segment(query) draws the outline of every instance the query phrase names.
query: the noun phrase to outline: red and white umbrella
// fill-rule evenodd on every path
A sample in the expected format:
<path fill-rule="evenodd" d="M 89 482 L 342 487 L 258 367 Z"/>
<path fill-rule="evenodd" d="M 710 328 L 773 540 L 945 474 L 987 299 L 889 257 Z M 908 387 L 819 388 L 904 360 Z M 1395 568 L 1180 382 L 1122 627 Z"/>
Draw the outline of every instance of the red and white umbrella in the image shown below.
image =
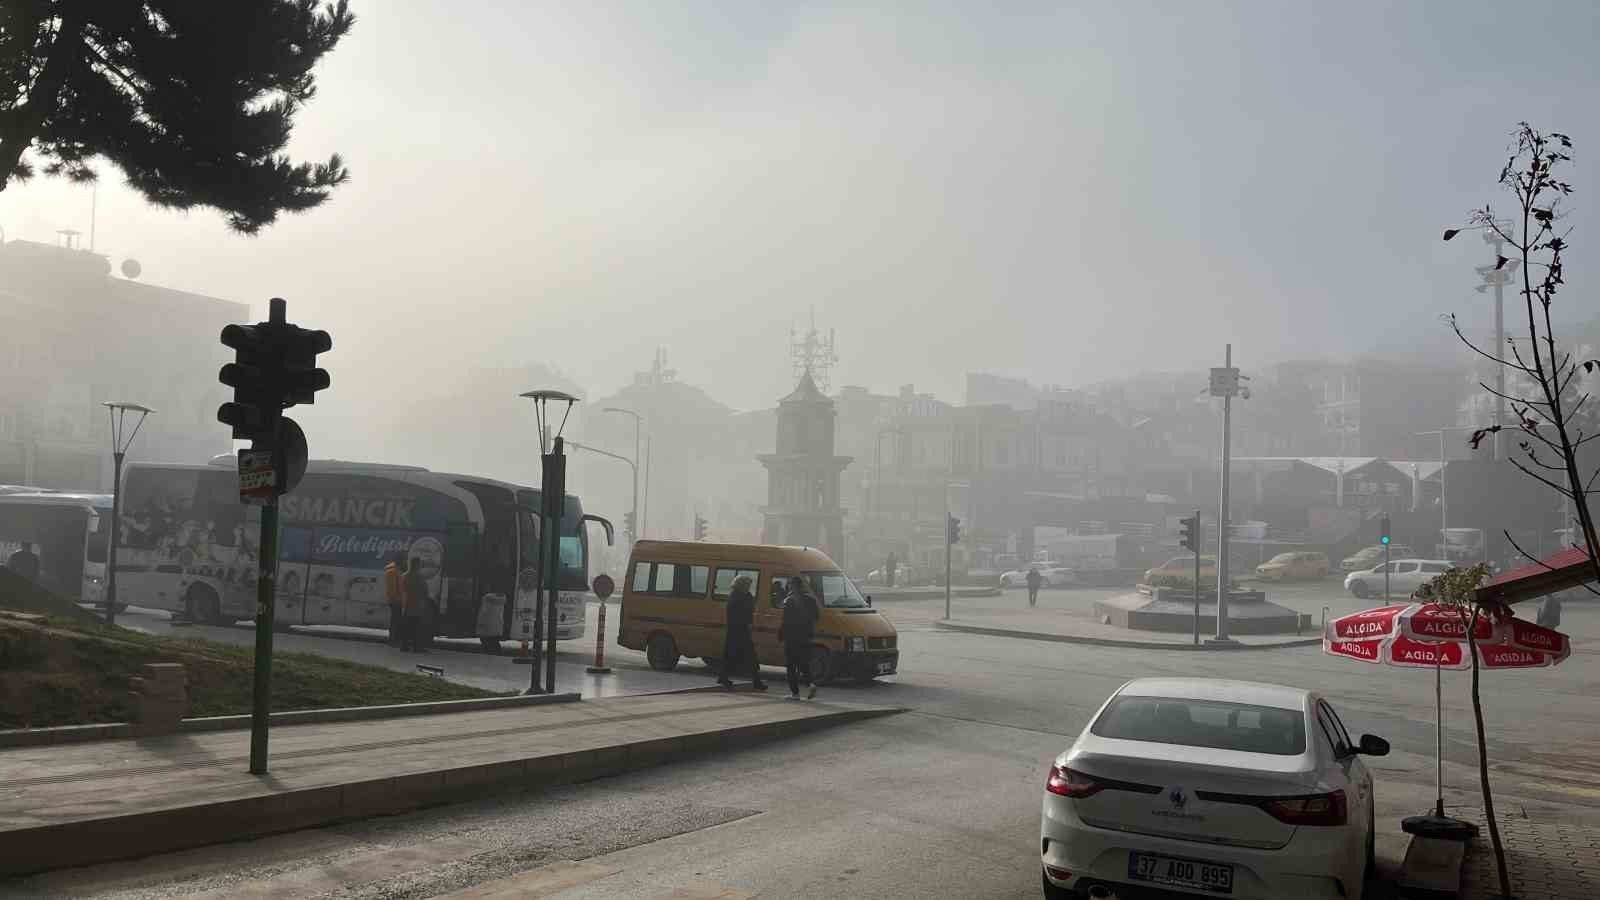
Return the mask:
<path fill-rule="evenodd" d="M 1471 626 L 1481 669 L 1533 668 L 1557 665 L 1571 655 L 1570 639 L 1563 633 L 1515 617 L 1498 620 L 1481 615 L 1474 624 L 1470 614 L 1452 606 L 1415 602 L 1405 605 L 1379 607 L 1328 621 L 1322 642 L 1325 653 L 1373 664 L 1434 669 L 1436 677 L 1436 774 L 1438 781 L 1437 815 L 1443 816 L 1442 785 L 1442 690 L 1439 672 L 1445 669 L 1460 670 L 1469 668 L 1467 632 Z"/>
<path fill-rule="evenodd" d="M 1466 640 L 1471 616 L 1456 608 L 1433 603 L 1413 603 L 1402 606 L 1381 607 L 1329 620 L 1324 637 L 1324 652 L 1370 663 L 1407 667 L 1458 669 L 1470 668 Z M 1557 664 L 1570 655 L 1570 641 L 1564 634 L 1522 619 L 1508 618 L 1499 622 L 1481 615 L 1473 628 L 1481 667 L 1488 669 L 1544 667 Z"/>

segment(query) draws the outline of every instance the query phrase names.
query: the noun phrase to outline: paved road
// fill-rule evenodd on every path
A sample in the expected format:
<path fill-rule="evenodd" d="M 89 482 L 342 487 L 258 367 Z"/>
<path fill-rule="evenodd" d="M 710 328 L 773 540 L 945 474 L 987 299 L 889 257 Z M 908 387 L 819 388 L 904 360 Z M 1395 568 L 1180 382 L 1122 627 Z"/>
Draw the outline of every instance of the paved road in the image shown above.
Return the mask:
<path fill-rule="evenodd" d="M 1377 762 L 1381 854 L 1391 866 L 1403 850 L 1397 819 L 1428 806 L 1432 795 L 1433 685 L 1429 674 L 1376 668 L 1323 656 L 1317 648 L 1242 653 L 1198 654 L 1063 645 L 935 631 L 943 601 L 884 605 L 902 631 L 902 674 L 878 685 L 823 690 L 911 707 L 914 712 L 787 742 L 581 785 L 125 864 L 64 873 L 1 888 L 46 895 L 147 897 L 252 896 L 429 897 L 489 882 L 511 896 L 537 896 L 559 884 L 573 897 L 914 896 L 1037 897 L 1036 839 L 1043 764 L 1070 741 L 1106 694 L 1127 678 L 1154 675 L 1239 677 L 1318 687 L 1332 697 L 1352 729 L 1389 737 L 1397 752 Z M 1600 824 L 1600 764 L 1591 747 L 1600 726 L 1600 606 L 1568 606 L 1566 628 L 1579 637 L 1577 653 L 1559 669 L 1486 674 L 1483 693 L 1501 807 L 1537 821 Z M 1470 801 L 1476 770 L 1465 676 L 1446 676 L 1446 802 Z M 677 685 L 703 685 L 706 676 L 696 668 L 655 677 Z M 622 653 L 618 662 L 636 666 L 637 654 Z"/>

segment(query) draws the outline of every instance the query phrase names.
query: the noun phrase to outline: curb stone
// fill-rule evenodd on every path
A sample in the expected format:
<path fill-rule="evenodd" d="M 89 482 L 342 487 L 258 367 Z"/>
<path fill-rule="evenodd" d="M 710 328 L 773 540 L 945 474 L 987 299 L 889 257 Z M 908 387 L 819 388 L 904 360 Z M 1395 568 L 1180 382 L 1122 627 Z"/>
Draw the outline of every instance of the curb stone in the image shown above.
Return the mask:
<path fill-rule="evenodd" d="M 1141 649 L 1195 652 L 1233 652 L 1317 646 L 1322 643 L 1321 637 L 1293 639 L 1268 643 L 1218 645 L 1203 643 L 1196 645 L 1189 643 L 1141 641 L 1045 633 L 971 625 L 956 622 L 934 621 L 935 628 L 949 631 L 1036 641 Z"/>

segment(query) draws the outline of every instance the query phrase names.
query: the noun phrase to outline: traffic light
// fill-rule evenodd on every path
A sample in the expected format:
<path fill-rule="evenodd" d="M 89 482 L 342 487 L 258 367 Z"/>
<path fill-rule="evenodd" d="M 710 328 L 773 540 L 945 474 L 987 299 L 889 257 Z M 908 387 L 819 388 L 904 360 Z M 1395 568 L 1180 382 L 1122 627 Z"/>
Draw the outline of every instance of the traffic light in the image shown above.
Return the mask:
<path fill-rule="evenodd" d="M 331 338 L 326 331 L 305 329 L 290 325 L 285 337 L 282 365 L 283 371 L 284 407 L 300 404 L 314 404 L 316 392 L 328 388 L 331 382 L 329 374 L 316 366 L 316 357 L 319 353 L 328 352 L 332 346 Z"/>
<path fill-rule="evenodd" d="M 260 440 L 269 437 L 279 408 L 275 402 L 271 368 L 272 339 L 265 324 L 247 326 L 231 324 L 222 329 L 220 339 L 223 344 L 235 350 L 235 361 L 224 365 L 219 372 L 219 382 L 235 389 L 234 400 L 219 407 L 218 420 L 233 427 L 232 438 L 240 440 Z"/>
<path fill-rule="evenodd" d="M 220 368 L 219 382 L 234 389 L 234 399 L 218 407 L 217 420 L 231 427 L 233 439 L 251 441 L 255 450 L 274 450 L 283 472 L 274 480 L 279 494 L 291 489 L 304 469 L 307 452 L 302 432 L 281 411 L 301 403 L 314 403 L 316 393 L 332 384 L 327 371 L 316 366 L 316 355 L 332 349 L 331 337 L 324 331 L 304 329 L 286 321 L 286 301 L 274 297 L 270 302 L 269 320 L 251 325 L 230 324 L 221 330 L 220 341 L 235 351 L 235 361 Z"/>
<path fill-rule="evenodd" d="M 706 537 L 708 521 L 696 513 L 694 520 L 694 540 L 699 541 L 704 541 Z"/>
<path fill-rule="evenodd" d="M 952 546 L 961 542 L 961 520 L 953 515 L 947 517 L 947 543 Z"/>
<path fill-rule="evenodd" d="M 1391 543 L 1390 524 L 1390 519 L 1389 515 L 1385 514 L 1380 518 L 1380 544 L 1387 546 Z"/>
<path fill-rule="evenodd" d="M 1181 519 L 1181 545 L 1184 549 L 1194 552 L 1198 552 L 1200 545 L 1200 517 L 1197 515 Z"/>

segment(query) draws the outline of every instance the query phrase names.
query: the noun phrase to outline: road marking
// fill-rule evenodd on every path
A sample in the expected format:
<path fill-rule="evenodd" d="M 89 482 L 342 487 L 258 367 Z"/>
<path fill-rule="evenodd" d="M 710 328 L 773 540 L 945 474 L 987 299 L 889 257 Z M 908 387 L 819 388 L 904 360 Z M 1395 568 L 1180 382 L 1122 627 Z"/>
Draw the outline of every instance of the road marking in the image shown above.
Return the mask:
<path fill-rule="evenodd" d="M 513 900 L 517 898 L 544 897 L 609 876 L 614 871 L 606 867 L 590 863 L 563 861 L 525 871 L 509 877 L 487 882 L 443 896 L 438 900 Z"/>
<path fill-rule="evenodd" d="M 755 896 L 753 893 L 704 882 L 694 882 L 669 892 L 655 895 L 653 900 L 749 900 Z"/>
<path fill-rule="evenodd" d="M 457 861 L 485 852 L 485 846 L 463 842 L 439 841 L 403 847 L 383 849 L 352 855 L 331 863 L 292 871 L 264 879 L 236 884 L 223 889 L 190 895 L 191 900 L 237 898 L 260 900 L 281 900 L 320 895 L 344 888 L 382 880 L 435 865 Z"/>
<path fill-rule="evenodd" d="M 1544 792 L 1559 793 L 1581 797 L 1600 799 L 1600 788 L 1581 787 L 1556 783 L 1540 783 L 1520 782 L 1519 786 L 1538 792 Z"/>

